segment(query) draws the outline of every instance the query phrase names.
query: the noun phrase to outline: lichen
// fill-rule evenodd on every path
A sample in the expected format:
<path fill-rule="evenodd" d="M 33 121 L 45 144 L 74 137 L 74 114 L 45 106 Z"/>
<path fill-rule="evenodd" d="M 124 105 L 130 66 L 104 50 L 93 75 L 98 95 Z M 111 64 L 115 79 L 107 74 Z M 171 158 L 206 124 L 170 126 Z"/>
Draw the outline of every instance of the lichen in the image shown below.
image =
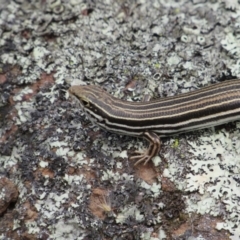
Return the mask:
<path fill-rule="evenodd" d="M 73 0 L 69 1 L 5 1 L 1 3 L 0 28 L 0 93 L 1 97 L 0 162 L 2 173 L 8 175 L 11 181 L 18 185 L 19 193 L 19 200 L 12 211 L 17 211 L 20 220 L 12 224 L 13 228 L 8 233 L 0 227 L 0 238 L 4 238 L 15 229 L 20 233 L 33 234 L 37 238 L 64 239 L 68 238 L 89 239 L 122 237 L 126 239 L 137 239 L 172 238 L 172 232 L 182 224 L 181 212 L 207 214 L 221 218 L 216 228 L 228 230 L 234 240 L 239 238 L 239 208 L 237 202 L 239 195 L 239 161 L 240 157 L 239 124 L 233 125 L 226 131 L 222 126 L 216 133 L 208 130 L 162 139 L 162 159 L 158 156 L 154 158 L 154 165 L 140 166 L 135 167 L 129 157 L 135 149 L 142 150 L 146 144 L 143 140 L 107 133 L 92 125 L 79 107 L 72 100 L 67 91 L 70 85 L 80 85 L 93 84 L 100 85 L 116 97 L 131 101 L 143 101 L 145 93 L 153 98 L 170 96 L 194 90 L 222 79 L 240 76 L 239 59 L 240 47 L 238 34 L 239 30 L 239 5 L 237 1 L 147 1 L 141 0 L 134 2 L 101 1 L 91 2 Z M 92 189 L 102 187 L 112 193 L 111 210 L 114 214 L 102 220 L 97 218 L 88 208 Z M 162 172 L 175 186 L 171 193 L 163 189 Z M 147 171 L 153 174 L 150 183 L 141 178 L 141 171 Z M 30 221 L 24 220 L 28 209 L 36 211 L 35 218 Z M 186 207 L 181 203 L 180 199 L 184 200 Z M 118 215 L 119 224 L 114 221 Z M 13 217 L 17 213 L 11 212 Z"/>

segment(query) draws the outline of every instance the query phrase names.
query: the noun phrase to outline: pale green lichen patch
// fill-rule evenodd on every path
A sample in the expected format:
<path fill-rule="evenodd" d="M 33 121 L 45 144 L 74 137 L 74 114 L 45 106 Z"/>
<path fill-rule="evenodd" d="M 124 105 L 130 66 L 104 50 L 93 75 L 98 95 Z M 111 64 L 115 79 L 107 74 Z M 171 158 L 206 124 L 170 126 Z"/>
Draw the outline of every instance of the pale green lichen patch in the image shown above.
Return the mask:
<path fill-rule="evenodd" d="M 123 224 L 127 219 L 127 218 L 131 216 L 131 217 L 135 218 L 137 222 L 139 222 L 143 221 L 144 217 L 137 208 L 136 206 L 125 206 L 116 217 L 116 222 L 119 223 Z"/>
<path fill-rule="evenodd" d="M 141 187 L 147 190 L 145 191 L 149 194 L 150 194 L 154 197 L 160 196 L 159 195 L 161 191 L 161 185 L 159 184 L 154 183 L 151 185 L 147 184 L 146 182 L 142 181 L 141 183 Z"/>
<path fill-rule="evenodd" d="M 185 191 L 192 192 L 199 192 L 198 198 L 190 197 L 186 197 L 187 207 L 187 211 L 192 212 L 196 212 L 202 214 L 209 213 L 214 216 L 224 215 L 225 223 L 224 225 L 219 224 L 217 229 L 220 229 L 220 225 L 223 229 L 231 229 L 232 233 L 239 232 L 240 218 L 234 213 L 240 211 L 237 198 L 240 198 L 239 174 L 240 168 L 240 158 L 238 144 L 240 138 L 238 129 L 230 134 L 222 129 L 219 133 L 209 131 L 209 133 L 199 139 L 198 142 L 188 141 L 190 147 L 188 151 L 193 154 L 189 161 L 190 165 L 188 167 L 191 173 L 187 173 L 184 180 L 178 186 Z M 179 179 L 176 175 L 177 171 L 180 175 L 184 172 L 178 168 L 174 163 L 176 160 L 172 159 L 173 161 L 165 172 L 165 176 L 170 178 L 174 181 L 179 181 Z M 222 203 L 224 207 L 224 211 L 222 208 Z"/>

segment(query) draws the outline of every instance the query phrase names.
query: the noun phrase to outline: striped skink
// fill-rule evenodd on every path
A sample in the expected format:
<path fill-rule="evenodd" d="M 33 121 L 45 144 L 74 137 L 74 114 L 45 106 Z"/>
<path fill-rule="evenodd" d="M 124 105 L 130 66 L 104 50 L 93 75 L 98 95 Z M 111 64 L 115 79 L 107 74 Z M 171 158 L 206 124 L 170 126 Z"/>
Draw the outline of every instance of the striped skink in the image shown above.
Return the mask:
<path fill-rule="evenodd" d="M 145 137 L 150 143 L 149 148 L 143 153 L 136 151 L 137 155 L 130 158 L 136 161 L 135 165 L 141 162 L 146 163 L 159 152 L 161 143 L 159 137 L 163 137 L 180 133 L 209 127 L 240 119 L 240 80 L 229 80 L 220 83 L 204 87 L 198 90 L 182 94 L 176 96 L 163 98 L 147 102 L 130 102 L 115 98 L 99 87 L 94 85 L 78 86 L 74 86 L 70 87 L 69 92 L 75 96 L 80 102 L 81 106 L 91 120 L 102 128 L 114 132 L 126 135 L 132 135 L 138 137 Z"/>

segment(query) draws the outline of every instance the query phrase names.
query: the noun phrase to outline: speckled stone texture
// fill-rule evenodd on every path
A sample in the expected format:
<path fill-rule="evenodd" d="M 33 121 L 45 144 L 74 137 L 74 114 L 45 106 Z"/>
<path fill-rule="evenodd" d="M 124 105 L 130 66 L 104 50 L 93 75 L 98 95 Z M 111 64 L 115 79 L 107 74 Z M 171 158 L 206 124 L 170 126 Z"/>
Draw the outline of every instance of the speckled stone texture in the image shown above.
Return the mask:
<path fill-rule="evenodd" d="M 135 166 L 128 158 L 137 149 L 143 149 L 147 145 L 143 140 L 102 131 L 90 122 L 75 100 L 69 97 L 68 88 L 72 85 L 94 84 L 101 86 L 116 97 L 132 101 L 141 101 L 147 95 L 153 98 L 170 96 L 194 90 L 206 85 L 240 77 L 240 5 L 238 1 L 216 0 L 169 1 L 161 0 L 115 1 L 106 0 L 102 1 L 60 0 L 37 1 L 17 0 L 8 1 L 0 0 L 0 200 L 1 210 L 0 221 L 0 239 L 42 239 L 113 240 L 202 239 L 211 240 L 240 239 L 240 122 L 232 123 L 212 129 L 203 130 L 163 139 L 161 153 L 145 166 Z M 1 180 L 7 184 L 1 185 Z"/>

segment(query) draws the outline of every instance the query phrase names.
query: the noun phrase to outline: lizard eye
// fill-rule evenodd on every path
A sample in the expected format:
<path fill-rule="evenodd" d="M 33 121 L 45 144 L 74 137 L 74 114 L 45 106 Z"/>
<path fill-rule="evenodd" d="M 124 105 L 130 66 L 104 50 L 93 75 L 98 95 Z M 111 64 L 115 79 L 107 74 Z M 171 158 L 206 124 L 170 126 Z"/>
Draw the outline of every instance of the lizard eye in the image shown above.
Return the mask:
<path fill-rule="evenodd" d="M 90 101 L 84 98 L 82 98 L 81 101 L 82 105 L 87 108 L 91 108 L 91 105 Z"/>

